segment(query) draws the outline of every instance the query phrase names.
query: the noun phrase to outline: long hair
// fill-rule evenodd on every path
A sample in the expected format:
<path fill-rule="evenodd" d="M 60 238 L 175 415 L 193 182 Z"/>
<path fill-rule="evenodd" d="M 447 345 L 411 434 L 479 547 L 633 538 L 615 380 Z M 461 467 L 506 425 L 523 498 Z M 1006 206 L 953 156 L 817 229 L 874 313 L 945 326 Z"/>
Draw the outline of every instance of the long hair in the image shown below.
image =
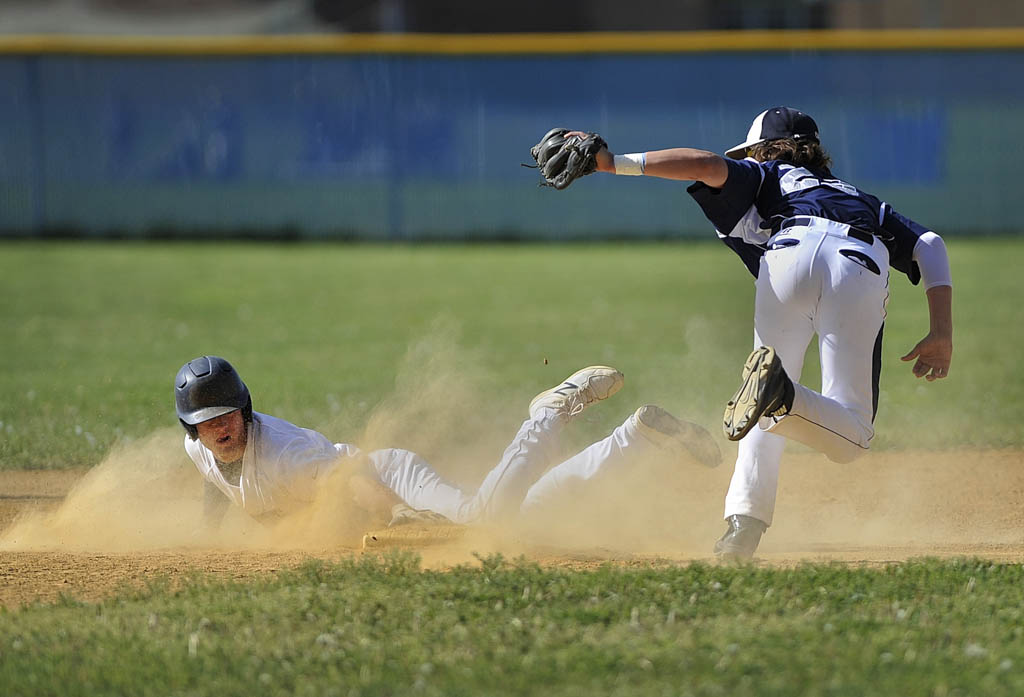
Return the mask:
<path fill-rule="evenodd" d="M 816 139 L 807 138 L 798 140 L 791 138 L 769 140 L 752 146 L 748 150 L 748 156 L 761 162 L 774 161 L 780 161 L 814 170 L 823 170 L 828 173 L 832 164 L 832 159 Z"/>

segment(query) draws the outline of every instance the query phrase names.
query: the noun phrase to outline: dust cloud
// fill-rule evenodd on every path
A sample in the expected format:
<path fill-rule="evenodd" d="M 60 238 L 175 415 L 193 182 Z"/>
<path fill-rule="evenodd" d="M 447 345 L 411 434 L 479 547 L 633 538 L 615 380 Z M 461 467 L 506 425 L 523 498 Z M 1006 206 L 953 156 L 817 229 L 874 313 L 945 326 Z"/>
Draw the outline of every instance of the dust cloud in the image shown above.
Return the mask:
<path fill-rule="evenodd" d="M 84 475 L 55 510 L 28 510 L 0 535 L 0 549 L 8 551 L 57 549 L 72 551 L 129 551 L 196 544 L 194 521 L 199 520 L 201 505 L 199 476 L 193 465 L 190 472 L 182 460 L 182 431 L 168 428 L 156 432 L 145 438 L 115 447 L 102 462 Z"/>
<path fill-rule="evenodd" d="M 676 557 L 688 550 L 711 550 L 708 541 L 721 524 L 721 497 L 730 475 L 724 466 L 711 471 L 677 449 L 661 450 L 651 447 L 645 455 L 589 481 L 565 488 L 564 497 L 513 522 L 480 524 L 461 542 L 423 550 L 424 562 L 457 563 L 477 553 L 501 552 L 506 555 L 541 553 L 610 556 L 637 553 Z M 411 345 L 397 375 L 393 392 L 373 412 L 360 445 L 365 449 L 400 446 L 423 454 L 437 471 L 471 494 L 495 465 L 523 419 L 536 388 L 525 386 L 521 399 L 508 403 L 497 400 L 496 377 L 488 373 L 480 356 L 460 345 L 457 323 L 444 319 L 436 321 L 428 335 Z M 557 463 L 574 455 L 580 441 L 573 429 L 587 428 L 593 441 L 607 436 L 575 421 L 567 424 Z M 612 407 L 626 416 L 643 403 L 623 405 L 621 394 L 589 408 L 594 411 Z M 717 417 L 698 420 L 702 423 L 717 423 Z M 725 450 L 724 437 L 717 439 Z"/>
<path fill-rule="evenodd" d="M 758 554 L 769 559 L 864 558 L 866 548 L 971 553 L 978 545 L 1019 544 L 1024 526 L 1024 457 L 1020 451 L 872 452 L 853 464 L 839 465 L 792 445 L 783 461 L 775 523 L 765 536 Z M 182 448 L 183 431 L 167 427 L 139 440 L 119 445 L 82 478 L 58 507 L 26 511 L 0 535 L 0 551 L 46 550 L 123 553 L 170 549 L 197 549 L 285 551 L 358 550 L 364 533 L 386 525 L 386 514 L 369 515 L 354 505 L 347 466 L 340 465 L 320 483 L 315 501 L 302 509 L 275 521 L 258 521 L 233 508 L 217 531 L 202 528 L 202 480 Z M 653 449 L 649 455 L 569 490 L 554 504 L 504 526 L 478 525 L 459 542 L 417 549 L 428 566 L 469 562 L 477 554 L 594 559 L 642 556 L 672 560 L 709 559 L 714 541 L 723 532 L 722 509 L 736 447 L 714 432 L 724 458 L 717 469 L 704 468 L 677 449 Z M 442 319 L 425 337 L 411 345 L 396 374 L 395 386 L 361 425 L 332 423 L 322 430 L 332 441 L 337 433 L 358 433 L 351 441 L 366 451 L 381 447 L 403 447 L 423 454 L 441 474 L 471 493 L 496 463 L 524 415 L 530 387 L 514 405 L 494 401 L 496 380 L 477 354 L 460 346 L 457 325 Z M 683 414 L 706 424 L 717 424 L 717 415 Z M 258 402 L 259 385 L 251 386 Z"/>
<path fill-rule="evenodd" d="M 348 485 L 349 465 L 342 464 L 320 482 L 315 500 L 307 507 L 272 521 L 256 521 L 239 509 L 231 509 L 216 532 L 202 526 L 202 481 L 182 448 L 183 431 L 168 427 L 136 441 L 120 444 L 80 480 L 56 509 L 26 511 L 0 535 L 0 549 L 99 552 L 135 552 L 174 548 L 261 550 L 315 550 L 359 547 L 364 532 L 385 526 L 388 518 L 365 513 L 355 506 Z M 507 405 L 494 401 L 495 382 L 476 353 L 460 346 L 458 327 L 452 321 L 438 320 L 427 335 L 411 345 L 397 371 L 394 389 L 375 407 L 362 428 L 336 422 L 322 431 L 333 440 L 333 433 L 361 433 L 353 441 L 365 451 L 396 445 L 425 455 L 444 476 L 471 493 L 496 464 L 526 411 L 529 396 Z M 722 479 L 693 463 L 633 462 L 628 469 L 573 493 L 552 512 L 521 524 L 480 528 L 470 539 L 477 549 L 450 550 L 460 561 L 475 551 L 519 553 L 534 545 L 541 549 L 655 551 L 661 548 L 677 550 L 696 520 L 713 518 Z M 251 385 L 258 405 L 259 385 Z M 524 385 L 524 395 L 534 390 Z"/>
<path fill-rule="evenodd" d="M 410 345 L 396 372 L 394 387 L 373 410 L 357 443 L 365 451 L 396 447 L 417 452 L 433 464 L 445 476 L 470 479 L 480 477 L 495 463 L 518 423 L 513 414 L 525 415 L 526 400 L 522 405 L 504 405 L 496 377 L 486 370 L 482 355 L 460 344 L 460 326 L 453 320 L 442 317 L 435 319 L 427 333 Z"/>
<path fill-rule="evenodd" d="M 989 545 L 1019 545 L 1024 539 L 1024 451 L 1016 449 L 994 450 L 964 448 L 946 451 L 886 451 L 868 454 L 852 464 L 839 465 L 809 451 L 790 453 L 784 460 L 774 525 L 765 536 L 761 551 L 789 556 L 844 555 L 861 548 L 920 549 L 927 553 L 970 555 Z"/>

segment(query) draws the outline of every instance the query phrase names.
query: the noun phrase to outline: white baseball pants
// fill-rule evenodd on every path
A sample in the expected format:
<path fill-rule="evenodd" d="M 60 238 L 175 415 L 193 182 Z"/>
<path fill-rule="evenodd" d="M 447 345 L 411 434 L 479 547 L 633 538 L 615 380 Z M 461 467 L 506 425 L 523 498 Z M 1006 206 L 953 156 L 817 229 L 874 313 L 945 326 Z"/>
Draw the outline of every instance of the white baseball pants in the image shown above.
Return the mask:
<path fill-rule="evenodd" d="M 735 471 L 726 497 L 725 516 L 741 514 L 772 524 L 780 463 L 786 437 L 808 445 L 837 462 L 850 462 L 866 452 L 874 433 L 873 426 L 881 361 L 881 338 L 888 297 L 889 253 L 880 240 L 867 241 L 849 236 L 849 226 L 819 218 L 807 218 L 808 225 L 786 228 L 769 240 L 769 249 L 762 258 L 756 285 L 754 345 L 774 347 L 796 389 L 792 412 L 777 419 L 765 418 L 740 441 Z M 799 384 L 805 353 L 813 335 L 818 334 L 822 389 L 820 393 Z"/>
<path fill-rule="evenodd" d="M 406 450 L 388 449 L 374 451 L 367 455 L 380 480 L 413 508 L 437 512 L 458 523 L 480 522 L 511 519 L 557 502 L 570 500 L 590 482 L 628 466 L 631 462 L 650 456 L 658 447 L 638 430 L 633 415 L 606 437 L 549 470 L 556 448 L 558 434 L 566 419 L 551 410 L 545 410 L 539 418 L 526 420 L 498 462 L 475 492 L 467 492 L 446 481 L 420 455 Z"/>

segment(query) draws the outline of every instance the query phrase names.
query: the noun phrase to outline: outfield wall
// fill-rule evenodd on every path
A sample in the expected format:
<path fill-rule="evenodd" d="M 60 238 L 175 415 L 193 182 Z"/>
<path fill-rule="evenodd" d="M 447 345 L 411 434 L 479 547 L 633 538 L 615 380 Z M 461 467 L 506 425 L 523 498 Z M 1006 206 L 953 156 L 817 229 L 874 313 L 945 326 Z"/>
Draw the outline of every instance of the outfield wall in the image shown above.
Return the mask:
<path fill-rule="evenodd" d="M 595 175 L 563 192 L 536 187 L 537 173 L 518 165 L 529 160 L 528 148 L 552 125 L 598 130 L 620 153 L 685 144 L 720 151 L 742 140 L 753 116 L 768 105 L 790 103 L 816 116 L 837 173 L 943 233 L 993 233 L 1021 230 L 1016 203 L 1024 144 L 1015 135 L 1024 123 L 1024 31 L 976 32 L 766 32 L 711 34 L 461 37 L 427 36 L 330 37 L 224 40 L 23 38 L 0 41 L 0 230 L 4 235 L 75 231 L 88 236 L 202 233 L 374 239 L 643 237 L 706 234 L 707 226 L 679 183 Z"/>

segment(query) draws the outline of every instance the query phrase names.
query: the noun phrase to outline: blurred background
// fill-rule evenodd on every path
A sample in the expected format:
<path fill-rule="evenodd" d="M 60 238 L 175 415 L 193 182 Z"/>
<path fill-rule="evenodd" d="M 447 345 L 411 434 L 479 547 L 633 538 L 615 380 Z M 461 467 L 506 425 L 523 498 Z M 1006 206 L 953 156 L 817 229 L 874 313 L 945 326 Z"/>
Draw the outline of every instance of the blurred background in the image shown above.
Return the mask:
<path fill-rule="evenodd" d="M 397 240 L 670 238 L 707 234 L 707 226 L 678 183 L 594 177 L 561 194 L 537 187 L 527 151 L 552 125 L 599 131 L 619 153 L 685 145 L 721 152 L 743 139 L 753 115 L 772 105 L 791 104 L 814 115 L 835 162 L 834 171 L 946 235 L 1018 231 L 1016 177 L 1024 146 L 1013 134 L 1024 120 L 1024 28 L 1024 3 L 990 0 L 682 0 L 676 2 L 571 0 L 560 3 L 381 0 L 4 0 L 0 10 L 0 236 L 231 237 Z"/>
<path fill-rule="evenodd" d="M 515 3 L 487 3 L 462 0 L 5 0 L 0 6 L 0 25 L 5 33 L 73 32 L 77 33 L 240 34 L 344 31 L 349 32 L 404 32 L 461 33 L 771 29 L 847 29 L 1003 27 L 1024 25 L 1024 6 L 1012 0 L 979 0 L 969 3 L 956 0 L 673 0 L 637 0 L 627 3 L 616 0 L 565 0 L 556 6 L 537 0 L 521 0 Z"/>
<path fill-rule="evenodd" d="M 0 468 L 94 465 L 113 443 L 177 425 L 170 407 L 170 379 L 184 361 L 207 352 L 229 357 L 261 393 L 260 409 L 346 440 L 375 424 L 382 398 L 453 418 L 448 429 L 412 413 L 382 439 L 443 461 L 441 446 L 471 440 L 490 456 L 504 446 L 532 396 L 586 363 L 614 364 L 631 377 L 624 396 L 574 433 L 580 444 L 604 435 L 639 404 L 649 400 L 705 424 L 716 423 L 750 341 L 750 276 L 721 245 L 680 182 L 594 175 L 561 192 L 540 187 L 528 150 L 554 125 L 596 130 L 620 153 L 689 145 L 721 152 L 742 141 L 755 114 L 773 105 L 793 105 L 814 115 L 839 175 L 942 234 L 950 246 L 957 288 L 957 378 L 923 387 L 898 360 L 928 329 L 921 293 L 895 277 L 877 448 L 1024 443 L 1024 424 L 1009 405 L 1024 403 L 1024 382 L 1006 379 L 1020 335 L 1019 282 L 1019 164 L 1024 158 L 1024 3 L 984 0 L 758 0 L 439 2 L 403 0 L 0 0 L 0 241 L 0 398 Z M 434 241 L 669 240 L 663 244 L 427 245 Z M 426 361 L 446 384 L 431 400 L 402 388 Z M 470 409 L 450 396 L 453 383 L 486 401 Z M 292 240 L 369 241 L 381 244 L 277 244 Z M 154 243 L 177 240 L 233 240 L 224 244 Z"/>

